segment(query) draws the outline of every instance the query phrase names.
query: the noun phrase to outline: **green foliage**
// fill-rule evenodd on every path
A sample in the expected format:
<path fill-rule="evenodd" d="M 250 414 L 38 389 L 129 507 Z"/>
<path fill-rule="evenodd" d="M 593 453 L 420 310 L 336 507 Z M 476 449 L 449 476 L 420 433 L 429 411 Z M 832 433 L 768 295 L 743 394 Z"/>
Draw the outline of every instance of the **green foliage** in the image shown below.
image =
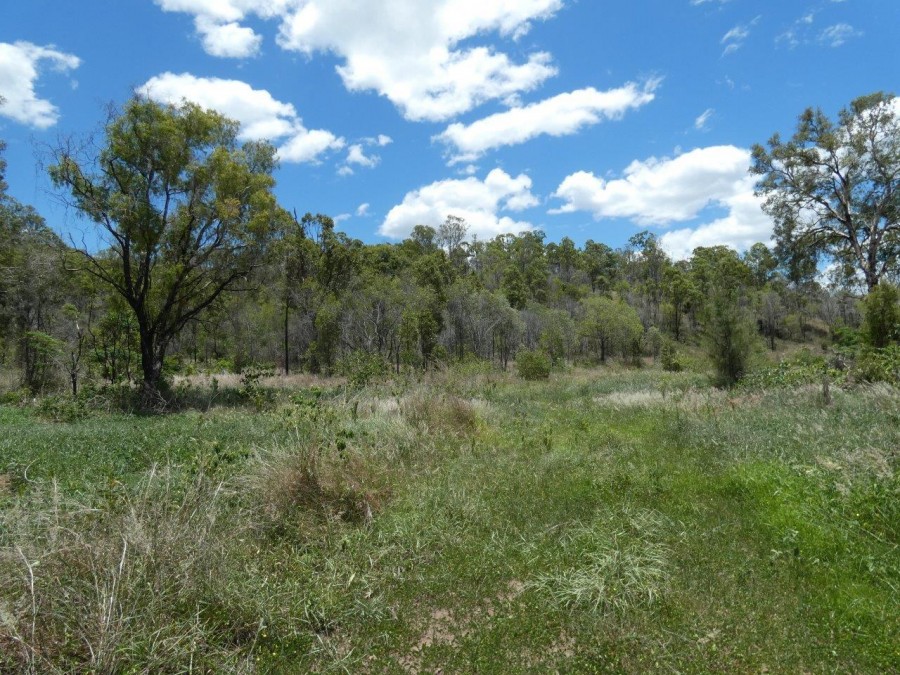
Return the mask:
<path fill-rule="evenodd" d="M 764 210 L 776 221 L 775 235 L 779 248 L 795 259 L 812 258 L 824 252 L 862 275 L 869 290 L 875 289 L 884 273 L 896 273 L 898 264 L 896 195 L 898 170 L 900 166 L 900 120 L 894 95 L 877 92 L 856 99 L 840 113 L 836 122 L 828 118 L 821 109 L 809 108 L 800 115 L 796 133 L 784 142 L 778 134 L 773 135 L 766 147 L 754 145 L 752 171 L 760 176 L 757 191 L 765 197 Z"/>
<path fill-rule="evenodd" d="M 390 371 L 389 365 L 380 355 L 360 350 L 356 350 L 341 356 L 336 365 L 336 372 L 346 377 L 349 385 L 354 388 L 361 388 L 377 380 L 385 377 Z"/>
<path fill-rule="evenodd" d="M 619 351 L 625 356 L 635 357 L 639 353 L 641 340 L 643 333 L 643 326 L 636 311 L 624 302 L 618 299 L 594 296 L 585 299 L 582 303 L 584 310 L 584 316 L 578 328 L 579 335 L 588 342 L 592 351 L 598 356 L 601 362 L 605 362 L 608 355 L 614 351 Z"/>
<path fill-rule="evenodd" d="M 900 387 L 900 345 L 894 344 L 880 349 L 872 348 L 862 349 L 854 365 L 856 376 L 861 380 L 869 382 L 886 382 Z"/>
<path fill-rule="evenodd" d="M 887 283 L 881 283 L 870 291 L 864 302 L 864 318 L 862 333 L 869 345 L 876 348 L 887 347 L 890 343 L 900 341 L 900 291 L 897 287 Z"/>
<path fill-rule="evenodd" d="M 685 368 L 680 354 L 674 341 L 667 339 L 663 339 L 660 350 L 660 362 L 663 369 L 668 372 L 680 372 Z"/>
<path fill-rule="evenodd" d="M 546 353 L 538 350 L 531 350 L 521 349 L 516 354 L 516 367 L 519 377 L 531 381 L 540 380 L 549 378 L 551 367 L 551 359 Z"/>
<path fill-rule="evenodd" d="M 831 384 L 841 385 L 847 380 L 848 371 L 833 367 L 825 355 L 816 355 L 805 349 L 790 357 L 782 359 L 777 365 L 765 367 L 749 373 L 743 377 L 740 383 L 742 387 L 753 389 L 767 389 L 777 387 L 793 387 L 814 384 L 821 384 L 826 376 Z"/>

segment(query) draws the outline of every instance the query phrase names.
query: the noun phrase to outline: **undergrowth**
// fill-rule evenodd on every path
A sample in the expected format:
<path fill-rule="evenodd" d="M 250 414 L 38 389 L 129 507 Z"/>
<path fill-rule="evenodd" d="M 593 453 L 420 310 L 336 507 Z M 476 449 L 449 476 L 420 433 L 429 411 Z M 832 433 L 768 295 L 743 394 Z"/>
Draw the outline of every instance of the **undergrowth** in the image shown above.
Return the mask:
<path fill-rule="evenodd" d="M 555 372 L 538 384 L 492 368 L 466 366 L 428 375 L 272 390 L 261 377 L 235 386 L 235 406 L 219 391 L 192 385 L 191 399 L 204 404 L 166 415 L 144 417 L 89 406 L 86 415 L 55 411 L 56 402 L 0 408 L 0 672 L 473 672 L 748 672 L 896 672 L 900 667 L 900 558 L 898 554 L 900 393 L 888 384 L 835 386 L 829 401 L 822 399 L 819 357 L 800 356 L 752 385 L 729 391 L 711 389 L 703 373 L 620 368 Z"/>

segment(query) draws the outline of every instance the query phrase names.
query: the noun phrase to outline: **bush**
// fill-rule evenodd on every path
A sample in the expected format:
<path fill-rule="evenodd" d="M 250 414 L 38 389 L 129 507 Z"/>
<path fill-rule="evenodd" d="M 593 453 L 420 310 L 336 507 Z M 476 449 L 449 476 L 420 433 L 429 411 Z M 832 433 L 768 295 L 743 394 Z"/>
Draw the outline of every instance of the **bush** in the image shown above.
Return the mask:
<path fill-rule="evenodd" d="M 862 333 L 869 345 L 876 348 L 883 348 L 894 342 L 900 341 L 900 293 L 896 287 L 886 283 L 882 283 L 871 290 L 864 303 L 865 311 Z"/>
<path fill-rule="evenodd" d="M 350 387 L 361 388 L 378 379 L 385 377 L 389 372 L 389 365 L 381 355 L 367 352 L 362 350 L 356 350 L 345 355 L 336 362 L 336 369 L 337 373 L 346 377 Z"/>
<path fill-rule="evenodd" d="M 550 357 L 544 353 L 536 350 L 520 350 L 516 356 L 516 362 L 517 372 L 519 376 L 526 380 L 532 381 L 544 379 L 548 379 L 550 374 L 551 364 Z"/>
<path fill-rule="evenodd" d="M 669 339 L 664 339 L 660 349 L 660 358 L 663 369 L 669 372 L 680 372 L 685 368 L 681 357 L 673 341 Z"/>
<path fill-rule="evenodd" d="M 854 372 L 857 378 L 868 382 L 886 382 L 900 386 L 900 345 L 895 344 L 881 349 L 863 349 L 856 360 Z"/>
<path fill-rule="evenodd" d="M 748 388 L 755 388 L 766 389 L 774 387 L 795 386 L 821 383 L 824 376 L 827 376 L 830 382 L 840 385 L 846 380 L 846 372 L 832 367 L 824 356 L 817 356 L 805 348 L 793 357 L 783 359 L 779 364 L 750 373 L 741 380 L 741 385 Z"/>
<path fill-rule="evenodd" d="M 754 336 L 754 329 L 745 311 L 735 304 L 734 299 L 722 294 L 713 299 L 709 320 L 707 326 L 707 337 L 708 352 L 716 370 L 716 383 L 721 386 L 732 386 L 745 374 L 753 348 Z"/>
<path fill-rule="evenodd" d="M 260 381 L 262 377 L 266 375 L 265 371 L 255 368 L 251 368 L 244 371 L 241 378 L 241 386 L 239 392 L 242 399 L 250 403 L 259 411 L 269 408 L 274 404 L 275 400 L 274 392 L 270 389 L 263 386 Z"/>
<path fill-rule="evenodd" d="M 847 326 L 837 326 L 832 332 L 832 341 L 834 345 L 841 347 L 856 347 L 860 342 L 861 337 L 859 331 Z"/>

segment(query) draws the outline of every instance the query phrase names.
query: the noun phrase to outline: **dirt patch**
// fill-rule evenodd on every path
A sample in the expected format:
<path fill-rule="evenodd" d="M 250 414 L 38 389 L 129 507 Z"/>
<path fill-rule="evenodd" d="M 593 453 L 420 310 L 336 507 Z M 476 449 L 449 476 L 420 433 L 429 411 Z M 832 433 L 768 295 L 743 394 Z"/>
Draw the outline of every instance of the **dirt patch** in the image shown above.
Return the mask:
<path fill-rule="evenodd" d="M 411 648 L 410 653 L 399 658 L 398 663 L 407 673 L 416 674 L 423 673 L 422 664 L 422 652 L 433 646 L 452 646 L 456 644 L 458 637 L 466 637 L 469 632 L 466 628 L 461 629 L 457 626 L 452 611 L 444 609 L 437 609 L 432 611 L 422 633 L 415 646 Z M 441 673 L 440 669 L 435 673 Z"/>

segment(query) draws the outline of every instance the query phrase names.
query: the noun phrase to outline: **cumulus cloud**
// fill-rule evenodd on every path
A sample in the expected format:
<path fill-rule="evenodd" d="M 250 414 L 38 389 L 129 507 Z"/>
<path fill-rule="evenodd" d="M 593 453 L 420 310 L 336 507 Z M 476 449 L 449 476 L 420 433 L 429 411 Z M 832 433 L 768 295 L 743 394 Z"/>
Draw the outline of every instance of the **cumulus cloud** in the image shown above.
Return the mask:
<path fill-rule="evenodd" d="M 514 177 L 499 169 L 493 169 L 483 181 L 475 177 L 439 181 L 406 194 L 402 202 L 390 210 L 379 230 L 381 234 L 394 239 L 400 239 L 408 235 L 417 223 L 436 227 L 451 214 L 465 219 L 469 227 L 469 233 L 488 238 L 504 233 L 518 233 L 532 228 L 530 223 L 516 220 L 507 215 L 500 215 L 503 211 L 513 212 L 520 211 L 537 205 L 539 200 L 531 193 L 532 181 L 525 173 Z"/>
<path fill-rule="evenodd" d="M 377 165 L 379 161 L 379 157 L 375 155 L 366 155 L 362 145 L 360 144 L 354 144 L 349 147 L 346 160 L 347 164 L 355 164 L 360 166 L 372 168 Z"/>
<path fill-rule="evenodd" d="M 694 228 L 681 228 L 664 233 L 660 238 L 661 246 L 675 259 L 687 259 L 696 247 L 703 246 L 726 245 L 741 251 L 745 250 L 757 242 L 768 242 L 772 236 L 772 221 L 761 211 L 759 199 L 753 195 L 754 178 L 747 178 L 742 190 L 722 200 L 720 204 L 728 209 L 727 215 Z"/>
<path fill-rule="evenodd" d="M 357 207 L 356 211 L 356 215 L 360 217 L 364 217 L 364 216 L 368 215 L 370 208 L 370 203 L 362 203 Z"/>
<path fill-rule="evenodd" d="M 348 148 L 347 155 L 342 166 L 339 167 L 338 174 L 342 176 L 348 176 L 355 174 L 354 167 L 374 168 L 381 162 L 381 156 L 374 154 L 367 154 L 366 147 L 384 147 L 394 142 L 390 137 L 380 133 L 377 137 L 370 137 L 362 139 L 360 142 L 351 144 Z"/>
<path fill-rule="evenodd" d="M 252 14 L 265 19 L 273 18 L 287 11 L 294 3 L 290 0 L 154 0 L 159 7 L 168 12 L 182 12 L 194 15 L 194 24 L 206 52 L 213 56 L 231 58 L 242 58 L 254 56 L 258 53 L 262 38 L 250 28 L 239 23 Z"/>
<path fill-rule="evenodd" d="M 286 162 L 314 162 L 326 151 L 344 148 L 345 141 L 326 130 L 310 130 L 305 127 L 294 106 L 277 100 L 268 91 L 254 89 L 243 81 L 196 77 L 187 73 L 182 74 L 164 73 L 149 80 L 139 91 L 145 95 L 160 102 L 177 104 L 187 99 L 203 107 L 215 110 L 241 123 L 240 136 L 241 140 L 268 140 L 278 145 L 278 157 Z"/>
<path fill-rule="evenodd" d="M 39 129 L 46 129 L 56 124 L 59 118 L 59 110 L 50 101 L 37 96 L 35 86 L 45 65 L 56 71 L 63 73 L 78 68 L 81 62 L 78 57 L 59 51 L 53 46 L 40 46 L 27 42 L 19 41 L 14 43 L 0 43 L 0 92 L 5 100 L 0 106 L 0 114 L 23 124 Z"/>
<path fill-rule="evenodd" d="M 251 29 L 234 22 L 220 23 L 212 21 L 205 17 L 198 17 L 195 21 L 196 27 L 202 38 L 204 50 L 211 55 L 226 58 L 243 58 L 253 56 L 258 53 L 262 38 Z"/>
<path fill-rule="evenodd" d="M 695 220 L 709 205 L 726 209 L 727 215 L 709 223 L 665 233 L 660 239 L 664 246 L 674 257 L 687 257 L 695 246 L 721 244 L 744 248 L 749 244 L 770 239 L 772 223 L 760 209 L 760 200 L 753 195 L 755 178 L 747 173 L 752 159 L 748 150 L 732 146 L 713 146 L 694 150 L 676 157 L 633 162 L 624 172 L 624 177 L 608 181 L 587 172 L 579 172 L 566 177 L 554 195 L 566 203 L 550 213 L 590 212 L 597 218 L 627 218 L 642 226 L 652 225 L 663 226 Z"/>
<path fill-rule="evenodd" d="M 495 33 L 508 38 L 522 37 L 534 21 L 550 18 L 563 6 L 563 0 L 396 0 L 389 3 L 361 2 L 357 0 L 155 0 L 163 10 L 191 13 L 207 52 L 222 56 L 251 56 L 259 46 L 259 36 L 241 23 L 253 16 L 279 21 L 278 43 L 283 49 L 310 54 L 321 52 L 335 54 L 342 62 L 337 71 L 348 89 L 354 91 L 374 91 L 391 100 L 410 120 L 445 120 L 495 98 L 502 100 L 535 88 L 557 72 L 547 52 L 532 52 L 518 62 L 492 47 L 463 45 L 467 40 Z"/>
<path fill-rule="evenodd" d="M 619 119 L 629 110 L 638 108 L 652 101 L 660 80 L 653 79 L 642 85 L 630 83 L 618 88 L 605 91 L 587 88 L 561 94 L 536 103 L 492 115 L 467 125 L 455 123 L 433 138 L 453 148 L 451 163 L 471 162 L 490 150 L 498 147 L 521 144 L 541 135 L 562 136 L 576 133 L 585 127 L 596 124 L 603 120 Z"/>

